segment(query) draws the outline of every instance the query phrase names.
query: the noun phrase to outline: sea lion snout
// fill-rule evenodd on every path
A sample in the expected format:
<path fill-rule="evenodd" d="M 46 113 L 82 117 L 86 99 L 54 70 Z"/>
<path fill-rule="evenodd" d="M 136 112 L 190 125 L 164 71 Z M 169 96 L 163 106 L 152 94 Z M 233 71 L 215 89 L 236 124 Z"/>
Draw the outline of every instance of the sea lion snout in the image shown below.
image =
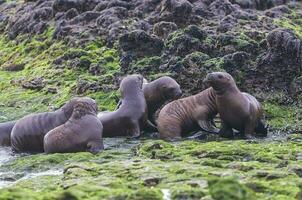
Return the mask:
<path fill-rule="evenodd" d="M 173 93 L 174 94 L 173 97 L 174 97 L 173 100 L 177 99 L 181 97 L 183 93 L 181 89 L 180 88 L 179 86 L 178 88 L 174 88 Z"/>

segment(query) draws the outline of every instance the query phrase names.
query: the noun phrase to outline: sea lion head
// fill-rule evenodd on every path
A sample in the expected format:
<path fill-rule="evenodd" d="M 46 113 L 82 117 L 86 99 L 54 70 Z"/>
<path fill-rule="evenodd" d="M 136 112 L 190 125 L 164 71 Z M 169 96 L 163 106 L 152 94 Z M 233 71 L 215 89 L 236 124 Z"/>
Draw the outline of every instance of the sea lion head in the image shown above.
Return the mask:
<path fill-rule="evenodd" d="M 72 115 L 75 105 L 80 98 L 78 97 L 73 97 L 73 98 L 66 102 L 61 108 L 61 109 L 64 113 L 67 118 L 70 118 L 71 114 Z"/>
<path fill-rule="evenodd" d="M 74 106 L 74 108 L 72 116 L 75 118 L 80 118 L 80 117 L 88 114 L 92 114 L 96 115 L 98 111 L 98 109 L 96 101 L 91 98 L 87 97 L 82 97 L 78 99 Z"/>
<path fill-rule="evenodd" d="M 181 91 L 180 86 L 173 78 L 166 76 L 165 76 L 158 79 L 159 81 L 158 87 L 160 87 L 159 90 L 164 97 L 169 100 L 174 100 L 180 98 L 182 94 L 182 89 Z"/>
<path fill-rule="evenodd" d="M 236 86 L 235 82 L 233 78 L 229 73 L 223 72 L 213 72 L 208 74 L 204 80 L 205 83 L 210 85 L 215 91 L 223 92 L 227 89 L 231 88 L 236 87 Z"/>
<path fill-rule="evenodd" d="M 142 90 L 142 87 L 144 79 L 142 75 L 138 74 L 132 74 L 134 75 L 129 75 L 127 76 L 121 81 L 120 86 L 120 91 L 123 97 L 126 92 L 129 93 L 134 94 L 132 93 L 137 93 L 138 90 Z"/>

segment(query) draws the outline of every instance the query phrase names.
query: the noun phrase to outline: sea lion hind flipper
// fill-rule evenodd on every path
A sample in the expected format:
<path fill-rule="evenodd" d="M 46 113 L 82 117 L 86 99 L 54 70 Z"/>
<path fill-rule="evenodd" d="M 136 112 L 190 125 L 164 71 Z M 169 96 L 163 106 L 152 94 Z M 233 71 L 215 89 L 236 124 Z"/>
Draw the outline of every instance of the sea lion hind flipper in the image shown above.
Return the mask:
<path fill-rule="evenodd" d="M 215 127 L 214 127 L 212 123 L 214 122 L 211 121 L 199 120 L 198 123 L 199 126 L 202 131 L 213 134 L 219 134 L 219 129 L 218 129 Z"/>
<path fill-rule="evenodd" d="M 146 123 L 146 129 L 149 131 L 158 132 L 158 130 L 156 126 L 157 125 L 155 125 L 149 120 L 147 120 Z"/>
<path fill-rule="evenodd" d="M 87 151 L 93 154 L 96 154 L 105 149 L 104 148 L 103 142 L 99 142 L 91 141 L 93 142 L 88 142 L 87 145 Z"/>

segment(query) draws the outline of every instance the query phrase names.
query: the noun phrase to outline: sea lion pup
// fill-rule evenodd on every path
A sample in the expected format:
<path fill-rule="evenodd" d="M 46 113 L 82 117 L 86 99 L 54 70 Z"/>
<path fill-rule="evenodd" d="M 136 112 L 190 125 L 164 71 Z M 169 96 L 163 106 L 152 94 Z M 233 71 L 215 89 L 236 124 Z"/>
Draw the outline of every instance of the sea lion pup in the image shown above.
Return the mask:
<path fill-rule="evenodd" d="M 17 121 L 10 121 L 8 122 L 0 123 L 0 146 L 10 146 L 11 144 L 11 132 L 16 122 Z"/>
<path fill-rule="evenodd" d="M 168 76 L 163 76 L 151 82 L 144 82 L 143 86 L 143 90 L 147 105 L 148 109 L 148 118 L 154 125 L 155 123 L 154 116 L 156 112 L 165 102 L 175 100 L 179 98 L 182 94 L 182 90 L 180 89 L 180 85 L 172 78 Z M 121 104 L 121 101 L 118 103 Z"/>
<path fill-rule="evenodd" d="M 43 144 L 43 140 L 46 133 L 58 126 L 66 122 L 70 117 L 72 113 L 75 103 L 81 98 L 73 98 L 64 105 L 63 107 L 56 111 L 52 112 L 48 112 L 35 114 L 31 114 L 24 117 L 17 121 L 17 122 L 13 128 L 11 134 L 11 140 L 12 150 L 15 152 L 44 152 Z"/>
<path fill-rule="evenodd" d="M 256 99 L 256 98 L 247 93 L 241 92 L 236 85 L 235 81 L 231 75 L 225 72 L 214 72 L 207 75 L 204 81 L 210 85 L 213 89 L 216 97 L 216 102 L 218 111 L 222 120 L 222 124 L 220 132 L 221 136 L 226 137 L 233 137 L 233 132 L 232 128 L 238 130 L 241 134 L 247 138 L 251 138 L 254 131 L 261 136 L 267 136 L 267 129 L 261 119 L 263 115 L 263 110 L 260 103 Z"/>
<path fill-rule="evenodd" d="M 147 107 L 144 95 L 142 90 L 143 78 L 141 75 L 129 75 L 124 78 L 120 84 L 120 90 L 122 97 L 122 104 L 116 111 L 103 113 L 99 114 L 99 118 L 103 125 L 103 137 L 128 136 L 136 137 L 140 136 L 140 131 L 142 127 L 146 126 L 147 122 Z"/>
<path fill-rule="evenodd" d="M 148 119 L 152 122 L 154 123 L 154 116 L 156 112 L 165 102 L 175 100 L 181 97 L 182 93 L 182 89 L 181 91 L 180 86 L 173 78 L 167 76 L 163 76 L 149 83 L 143 84 L 143 90 L 145 98 L 147 103 L 148 109 Z"/>
<path fill-rule="evenodd" d="M 104 149 L 103 143 L 102 136 L 103 127 L 100 121 L 96 116 L 98 108 L 96 103 L 93 99 L 86 97 L 76 102 L 73 112 L 69 120 L 65 123 L 53 129 L 46 134 L 44 138 L 44 151 L 47 153 L 66 153 L 88 151 L 92 153 L 97 153 Z"/>
<path fill-rule="evenodd" d="M 160 113 L 157 121 L 159 133 L 159 138 L 166 140 L 172 140 L 179 139 L 187 133 L 194 131 L 202 130 L 208 132 L 214 133 L 218 133 L 218 130 L 214 126 L 213 119 L 217 113 L 217 109 L 215 101 L 215 94 L 213 88 L 209 88 L 195 95 L 173 101 L 164 106 Z"/>

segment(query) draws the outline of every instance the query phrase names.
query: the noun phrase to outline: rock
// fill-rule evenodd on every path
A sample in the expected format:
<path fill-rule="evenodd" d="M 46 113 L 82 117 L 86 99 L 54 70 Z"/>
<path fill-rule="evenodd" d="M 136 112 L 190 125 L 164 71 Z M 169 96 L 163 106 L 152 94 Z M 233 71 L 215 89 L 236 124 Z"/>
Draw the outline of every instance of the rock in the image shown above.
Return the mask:
<path fill-rule="evenodd" d="M 2 69 L 6 71 L 22 71 L 24 68 L 25 64 L 8 64 L 10 65 L 3 66 Z"/>
<path fill-rule="evenodd" d="M 144 185 L 148 186 L 149 187 L 155 186 L 159 184 L 161 180 L 161 178 L 153 177 L 149 178 L 144 179 Z"/>
<path fill-rule="evenodd" d="M 291 94 L 293 94 L 295 96 L 301 95 L 302 93 L 302 76 L 295 78 L 290 84 L 290 89 L 289 87 Z"/>
<path fill-rule="evenodd" d="M 101 64 L 91 64 L 89 68 L 89 73 L 93 75 L 100 75 L 105 71 L 102 66 Z"/>
<path fill-rule="evenodd" d="M 86 12 L 85 12 L 79 15 L 74 17 L 69 23 L 71 25 L 82 23 L 86 25 L 88 23 L 94 20 L 95 22 L 96 20 L 101 14 L 102 13 L 92 11 L 88 11 Z"/>
<path fill-rule="evenodd" d="M 188 1 L 186 0 L 163 0 L 160 7 L 160 13 L 161 13 L 160 17 L 161 21 L 171 21 L 177 23 L 175 24 L 180 24 L 186 22 L 184 21 L 188 21 L 192 12 L 193 5 Z"/>
<path fill-rule="evenodd" d="M 148 34 L 144 31 L 140 30 L 136 30 L 125 34 L 120 37 L 119 41 L 121 49 L 126 52 L 130 53 L 134 56 L 138 57 L 151 56 L 160 55 L 164 45 L 163 41 L 154 35 L 150 35 Z"/>
<path fill-rule="evenodd" d="M 70 9 L 75 8 L 77 11 L 82 12 L 88 11 L 94 9 L 98 3 L 98 1 L 96 0 L 55 0 L 52 6 L 55 13 L 60 12 L 65 12 L 69 10 Z"/>
<path fill-rule="evenodd" d="M 176 24 L 172 22 L 168 22 L 162 21 L 163 22 L 156 23 L 153 28 L 153 34 L 154 34 L 159 37 L 164 39 L 167 38 L 168 35 L 172 32 L 176 30 L 177 30 L 177 26 Z"/>
<path fill-rule="evenodd" d="M 234 11 L 236 10 L 235 6 L 231 4 L 228 0 L 214 0 L 209 6 L 209 11 L 213 13 L 216 16 L 226 16 L 230 14 Z"/>
<path fill-rule="evenodd" d="M 58 92 L 58 89 L 54 87 L 48 87 L 47 90 L 48 93 L 55 94 Z"/>
<path fill-rule="evenodd" d="M 78 11 L 74 8 L 72 8 L 68 10 L 65 14 L 65 19 L 69 20 L 79 15 Z"/>
<path fill-rule="evenodd" d="M 297 37 L 292 31 L 285 29 L 275 29 L 267 35 L 266 41 L 267 41 L 268 50 L 258 60 L 257 66 L 259 70 L 259 73 L 265 74 L 267 80 L 269 80 L 269 86 L 272 86 L 276 88 L 287 88 L 293 80 L 298 74 L 301 70 L 302 56 L 302 40 Z"/>
<path fill-rule="evenodd" d="M 205 53 L 209 52 L 211 47 L 210 47 L 206 44 L 202 43 L 202 41 L 206 36 L 206 32 L 200 29 L 199 27 L 193 25 L 188 27 L 182 32 L 180 31 L 171 33 L 166 40 L 166 45 L 167 53 L 172 54 L 178 56 L 183 56 L 191 53 L 195 51 L 200 51 Z"/>
<path fill-rule="evenodd" d="M 8 32 L 10 39 L 14 39 L 15 38 L 20 34 L 28 33 L 35 34 L 40 34 L 44 32 L 47 28 L 48 26 L 47 24 L 49 20 L 53 18 L 53 11 L 51 7 L 42 7 L 44 8 L 39 8 L 34 10 L 32 13 L 26 12 L 25 14 L 21 13 L 16 15 L 14 19 L 9 23 Z"/>
<path fill-rule="evenodd" d="M 23 88 L 28 89 L 36 90 L 40 90 L 45 87 L 45 83 L 43 78 L 41 77 L 36 77 L 38 78 L 34 78 L 28 81 L 23 81 L 21 84 Z"/>
<path fill-rule="evenodd" d="M 101 90 L 101 85 L 100 87 L 99 83 L 95 82 L 90 82 L 82 79 L 78 79 L 77 81 L 76 92 L 78 94 L 83 94 L 87 91 L 89 90 L 93 92 L 96 92 Z"/>
<path fill-rule="evenodd" d="M 265 12 L 265 15 L 273 18 L 282 17 L 283 15 L 288 14 L 291 12 L 289 8 L 287 6 L 283 5 L 275 7 L 274 7 L 270 9 Z"/>
<path fill-rule="evenodd" d="M 107 4 L 107 8 L 116 7 L 123 7 L 127 9 L 129 9 L 131 5 L 127 2 L 126 1 L 116 0 L 112 0 Z"/>

